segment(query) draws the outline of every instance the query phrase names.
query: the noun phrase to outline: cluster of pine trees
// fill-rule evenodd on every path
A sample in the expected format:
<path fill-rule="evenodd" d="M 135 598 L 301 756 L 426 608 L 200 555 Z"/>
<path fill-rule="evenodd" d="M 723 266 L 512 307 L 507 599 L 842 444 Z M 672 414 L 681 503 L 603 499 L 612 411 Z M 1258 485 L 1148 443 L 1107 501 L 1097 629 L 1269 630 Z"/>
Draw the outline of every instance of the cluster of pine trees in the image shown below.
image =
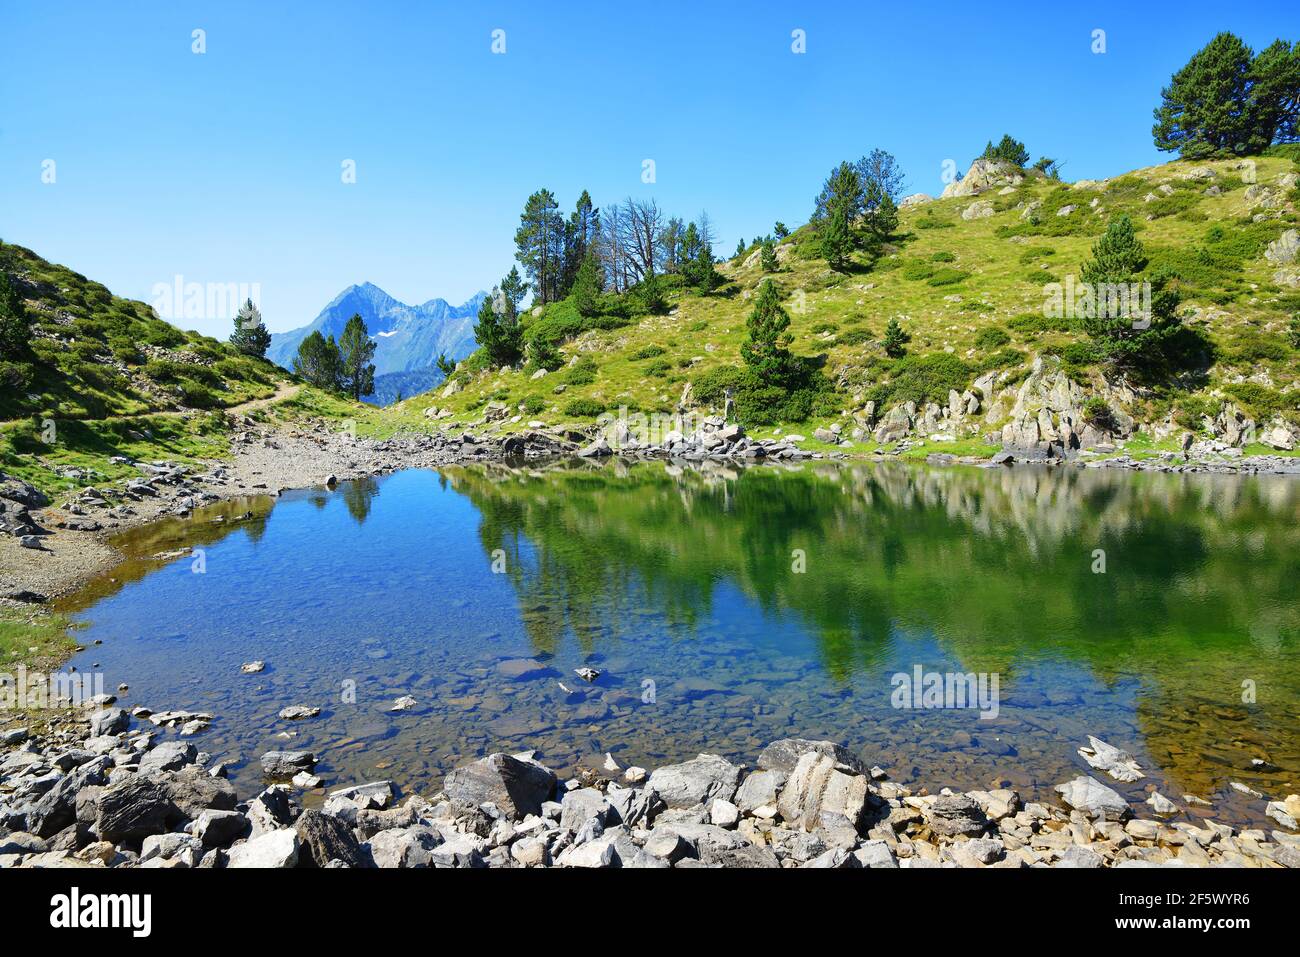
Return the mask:
<path fill-rule="evenodd" d="M 634 296 L 638 308 L 657 315 L 667 310 L 665 280 L 669 277 L 701 294 L 713 291 L 721 282 L 713 251 L 715 238 L 707 212 L 690 222 L 665 215 L 653 199 L 628 199 L 601 212 L 584 189 L 569 217 L 562 216 L 553 192 L 542 188 L 527 198 L 515 236 L 516 257 L 524 272 L 513 266 L 480 307 L 474 335 L 490 366 L 511 366 L 525 360 L 539 367 L 553 368 L 559 364 L 558 343 L 538 337 L 525 344 L 520 306 L 530 291 L 534 305 L 544 306 L 568 299 L 583 318 L 594 317 L 610 306 L 606 297 Z M 440 357 L 439 366 L 449 376 L 455 366 Z"/>
<path fill-rule="evenodd" d="M 821 253 L 831 267 L 838 271 L 847 271 L 852 253 L 861 248 L 873 259 L 898 227 L 898 202 L 905 183 L 905 177 L 895 158 L 884 150 L 876 149 L 855 163 L 843 162 L 832 170 L 815 201 L 812 221 L 818 233 Z"/>
<path fill-rule="evenodd" d="M 597 307 L 595 299 L 604 291 L 621 294 L 639 287 L 654 287 L 659 276 L 681 275 L 688 285 L 706 292 L 718 285 L 713 248 L 716 239 L 706 212 L 692 222 L 667 216 L 653 199 L 628 199 L 601 212 L 585 189 L 567 219 L 561 214 L 553 193 L 544 188 L 528 196 L 515 237 L 517 260 L 525 269 L 536 305 L 546 305 L 574 295 L 580 312 L 590 316 Z"/>
<path fill-rule="evenodd" d="M 332 335 L 327 338 L 318 330 L 312 332 L 301 342 L 293 364 L 293 371 L 314 386 L 328 391 L 346 394 L 358 401 L 374 392 L 375 367 L 372 361 L 376 350 L 376 344 L 369 335 L 366 324 L 359 314 L 355 314 L 349 319 L 337 343 Z"/>
<path fill-rule="evenodd" d="M 1257 54 L 1234 33 L 1219 33 L 1171 78 L 1170 84 L 1162 90 L 1162 104 L 1154 110 L 1153 139 L 1158 150 L 1179 152 L 1183 158 L 1194 159 L 1257 154 L 1274 144 L 1300 141 L 1300 42 L 1293 44 L 1279 39 Z"/>

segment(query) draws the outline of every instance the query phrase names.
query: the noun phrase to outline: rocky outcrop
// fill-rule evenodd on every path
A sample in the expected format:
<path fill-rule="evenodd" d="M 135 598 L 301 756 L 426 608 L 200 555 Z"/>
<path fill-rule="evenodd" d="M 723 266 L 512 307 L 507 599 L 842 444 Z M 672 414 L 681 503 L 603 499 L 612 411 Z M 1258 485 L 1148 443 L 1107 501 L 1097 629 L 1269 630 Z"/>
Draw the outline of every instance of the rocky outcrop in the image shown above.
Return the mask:
<path fill-rule="evenodd" d="M 1267 261 L 1278 266 L 1283 266 L 1295 263 L 1300 255 L 1300 231 L 1293 229 L 1288 229 L 1277 239 L 1269 243 L 1264 254 Z"/>
<path fill-rule="evenodd" d="M 1017 186 L 1023 181 L 1024 175 L 1023 170 L 1005 161 L 977 159 L 971 165 L 967 173 L 960 179 L 947 185 L 940 197 L 945 199 L 953 197 L 972 196 L 996 187 Z"/>

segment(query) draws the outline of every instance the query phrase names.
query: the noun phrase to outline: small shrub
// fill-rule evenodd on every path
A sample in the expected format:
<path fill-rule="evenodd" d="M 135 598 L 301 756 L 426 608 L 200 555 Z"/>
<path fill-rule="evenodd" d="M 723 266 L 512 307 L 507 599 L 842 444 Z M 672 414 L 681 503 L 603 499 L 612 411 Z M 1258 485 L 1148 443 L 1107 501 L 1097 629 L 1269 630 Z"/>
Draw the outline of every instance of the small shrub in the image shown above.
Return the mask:
<path fill-rule="evenodd" d="M 946 402 L 950 390 L 963 391 L 971 380 L 973 370 L 969 365 L 954 355 L 946 353 L 907 356 L 899 360 L 893 368 L 886 396 L 890 403 L 913 401 L 919 405 L 929 401 Z"/>
<path fill-rule="evenodd" d="M 935 267 L 921 260 L 908 260 L 903 265 L 901 271 L 903 278 L 910 280 L 917 281 L 926 280 L 935 274 Z"/>
<path fill-rule="evenodd" d="M 597 366 L 594 360 L 589 356 L 583 356 L 564 372 L 564 381 L 570 385 L 585 385 L 593 383 L 597 377 Z"/>
<path fill-rule="evenodd" d="M 974 341 L 975 348 L 984 352 L 990 352 L 1009 344 L 1011 340 L 1010 335 L 1000 327 L 992 326 L 981 329 L 976 335 Z"/>
<path fill-rule="evenodd" d="M 576 417 L 595 417 L 601 415 L 605 410 L 604 403 L 588 398 L 575 398 L 568 401 L 563 408 L 563 414 Z"/>
<path fill-rule="evenodd" d="M 927 281 L 928 285 L 933 287 L 937 287 L 955 284 L 964 280 L 969 276 L 969 272 L 949 267 L 945 267 L 937 270 Z"/>
<path fill-rule="evenodd" d="M 937 251 L 930 256 L 930 260 L 933 262 L 952 262 L 956 260 L 956 256 L 952 252 L 946 251 Z"/>
<path fill-rule="evenodd" d="M 1085 401 L 1082 411 L 1085 422 L 1105 431 L 1111 431 L 1114 425 L 1114 417 L 1112 411 L 1106 401 L 1099 396 L 1093 396 Z"/>

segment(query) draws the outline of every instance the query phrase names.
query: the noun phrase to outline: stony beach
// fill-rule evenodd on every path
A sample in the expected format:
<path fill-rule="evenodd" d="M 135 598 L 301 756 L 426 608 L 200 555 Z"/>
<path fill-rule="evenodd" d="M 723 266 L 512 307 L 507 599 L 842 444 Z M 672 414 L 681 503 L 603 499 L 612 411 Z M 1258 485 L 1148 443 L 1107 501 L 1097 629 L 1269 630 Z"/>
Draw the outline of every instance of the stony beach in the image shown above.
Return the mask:
<path fill-rule="evenodd" d="M 491 754 L 450 771 L 435 795 L 402 795 L 390 781 L 371 781 L 325 790 L 313 773 L 318 756 L 307 751 L 270 751 L 260 757 L 266 788 L 251 796 L 237 794 L 222 766 L 184 737 L 202 729 L 210 715 L 119 708 L 108 695 L 81 708 L 67 709 L 37 733 L 14 727 L 4 732 L 0 764 L 0 868 L 418 868 L 423 867 L 748 868 L 1300 867 L 1299 795 L 1268 805 L 1276 828 L 1238 830 L 1205 816 L 1190 818 L 1178 803 L 1154 792 L 1145 806 L 1132 806 L 1103 782 L 1107 773 L 1122 780 L 1132 771 L 1127 755 L 1094 739 L 1089 752 L 1094 771 L 1060 783 L 1054 803 L 1024 802 L 1015 790 L 915 792 L 890 782 L 884 772 L 834 742 L 784 738 L 765 747 L 751 769 L 711 754 L 651 770 L 621 766 L 612 758 L 563 781 L 531 752 Z"/>

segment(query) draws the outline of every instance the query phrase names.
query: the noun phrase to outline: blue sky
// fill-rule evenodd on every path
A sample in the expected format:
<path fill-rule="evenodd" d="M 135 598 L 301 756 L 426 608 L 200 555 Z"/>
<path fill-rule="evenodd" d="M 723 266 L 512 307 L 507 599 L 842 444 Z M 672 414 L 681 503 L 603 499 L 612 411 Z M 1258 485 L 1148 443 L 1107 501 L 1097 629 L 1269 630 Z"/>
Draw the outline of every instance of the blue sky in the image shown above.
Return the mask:
<path fill-rule="evenodd" d="M 821 181 L 834 164 L 881 146 L 899 157 L 913 191 L 938 193 L 945 158 L 965 168 L 987 141 L 1010 131 L 1032 151 L 1065 160 L 1066 179 L 1103 177 L 1169 159 L 1151 146 L 1151 111 L 1168 76 L 1218 30 L 1231 29 L 1258 49 L 1278 36 L 1300 39 L 1300 7 L 1293 3 L 1049 4 L 996 12 L 968 3 L 456 3 L 61 3 L 54 0 L 0 0 L 0 235 L 107 284 L 116 293 L 150 301 L 156 282 L 258 283 L 266 321 L 277 332 L 306 323 L 346 285 L 370 280 L 403 301 L 464 300 L 509 270 L 519 212 L 528 193 L 546 185 L 567 212 L 585 187 L 599 206 L 650 193 L 669 212 L 690 218 L 707 208 L 726 254 L 743 238 L 806 221 Z M 225 336 L 226 318 L 181 323 Z M 341 163 L 355 160 L 357 183 L 341 183 Z M 1106 31 L 1106 53 L 1090 52 L 1095 28 Z M 206 54 L 191 52 L 194 29 L 206 31 Z M 806 32 L 806 54 L 791 52 L 794 29 Z M 491 52 L 494 29 L 505 30 L 506 54 Z M 641 182 L 644 159 L 656 161 L 656 183 Z M 42 162 L 54 159 L 56 182 L 42 183 Z"/>

